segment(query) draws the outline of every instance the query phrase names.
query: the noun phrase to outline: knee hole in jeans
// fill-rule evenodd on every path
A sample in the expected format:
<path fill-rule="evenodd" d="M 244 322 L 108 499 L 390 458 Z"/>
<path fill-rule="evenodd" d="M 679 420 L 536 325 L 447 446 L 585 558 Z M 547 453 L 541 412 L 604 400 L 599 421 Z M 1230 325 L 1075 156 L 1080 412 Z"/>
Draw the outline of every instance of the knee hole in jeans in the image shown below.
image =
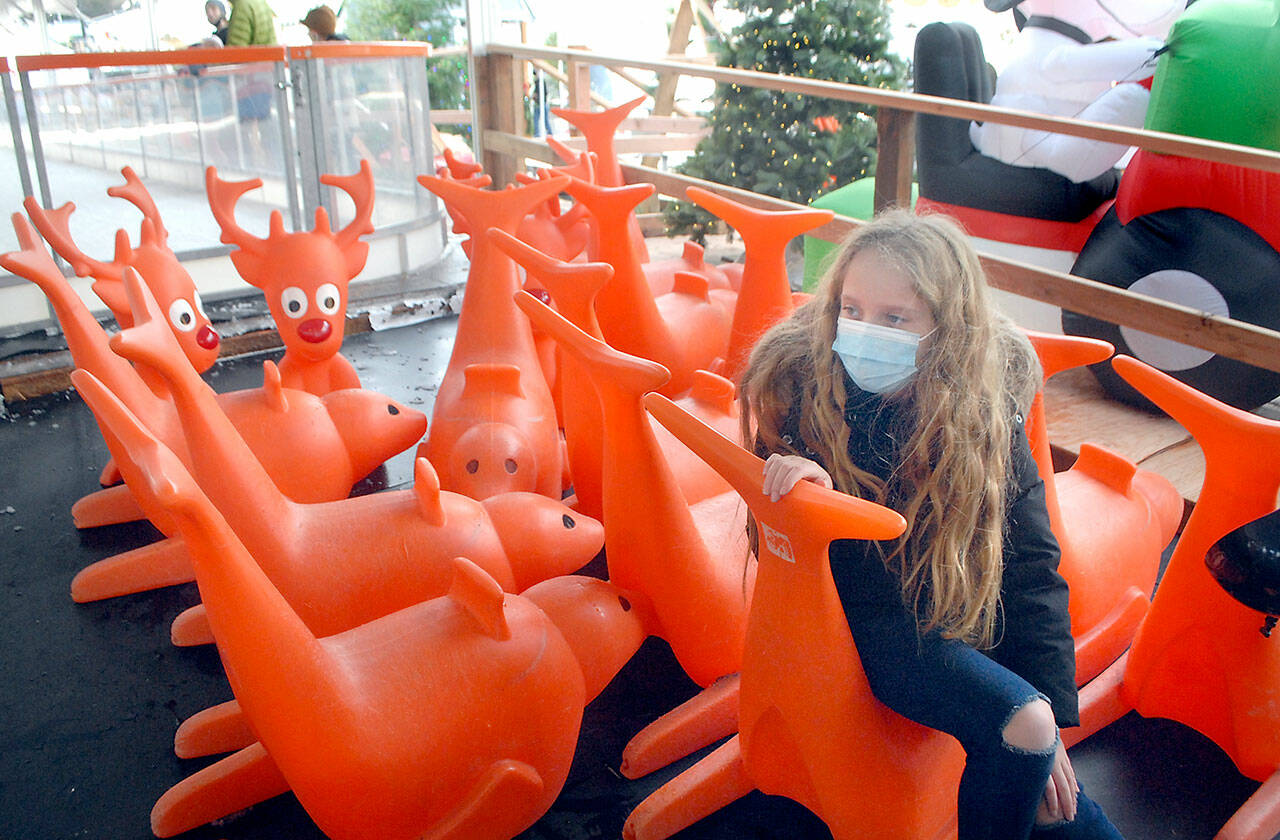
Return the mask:
<path fill-rule="evenodd" d="M 1056 749 L 1058 733 L 1051 707 L 1043 698 L 1035 697 L 1012 712 L 1001 734 L 1005 745 L 1014 749 L 1034 753 L 1045 753 Z"/>

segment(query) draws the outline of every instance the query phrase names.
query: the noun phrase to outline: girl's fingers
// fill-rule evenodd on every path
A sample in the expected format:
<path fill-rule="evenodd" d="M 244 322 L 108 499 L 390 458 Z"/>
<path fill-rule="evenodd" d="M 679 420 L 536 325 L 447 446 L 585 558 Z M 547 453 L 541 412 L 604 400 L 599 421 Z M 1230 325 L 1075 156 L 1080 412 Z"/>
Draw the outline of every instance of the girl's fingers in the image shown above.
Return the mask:
<path fill-rule="evenodd" d="M 1071 762 L 1060 739 L 1057 750 L 1057 760 L 1055 764 L 1055 772 L 1060 770 L 1062 775 L 1061 788 L 1064 800 L 1064 811 L 1068 820 L 1074 819 L 1077 810 L 1079 786 Z"/>
<path fill-rule="evenodd" d="M 763 469 L 762 493 L 775 502 L 791 491 L 800 480 L 809 479 L 828 489 L 833 487 L 830 477 L 822 467 L 814 461 L 795 455 L 781 455 L 774 453 L 766 460 Z"/>
<path fill-rule="evenodd" d="M 1046 784 L 1044 795 L 1044 803 L 1046 813 L 1049 819 L 1054 821 L 1063 819 L 1061 805 L 1058 795 L 1057 788 L 1051 775 Z"/>

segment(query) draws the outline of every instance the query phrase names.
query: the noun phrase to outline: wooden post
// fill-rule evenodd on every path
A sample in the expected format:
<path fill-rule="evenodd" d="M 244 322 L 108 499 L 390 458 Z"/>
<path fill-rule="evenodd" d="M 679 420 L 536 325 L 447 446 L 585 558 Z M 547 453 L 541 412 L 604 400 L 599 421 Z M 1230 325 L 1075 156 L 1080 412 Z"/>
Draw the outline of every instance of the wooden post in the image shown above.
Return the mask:
<path fill-rule="evenodd" d="M 488 147 L 484 135 L 489 131 L 514 134 L 520 136 L 524 134 L 523 92 L 520 65 L 511 55 L 489 54 L 475 57 L 476 77 L 472 88 L 481 120 L 481 135 L 477 140 L 477 146 L 486 172 L 497 186 L 514 183 L 516 173 L 525 169 L 524 158 L 496 151 Z"/>
<path fill-rule="evenodd" d="M 686 52 L 694 20 L 694 13 L 691 0 L 682 0 L 671 29 L 667 56 L 682 55 Z M 664 73 L 659 75 L 658 84 L 654 96 L 654 107 L 652 112 L 653 116 L 668 116 L 672 114 L 675 103 L 675 95 L 680 76 L 675 73 Z M 657 212 L 659 208 L 659 199 L 656 194 L 650 198 L 645 200 L 638 209 L 639 212 Z M 641 160 L 644 167 L 656 167 L 661 159 L 659 155 L 648 155 Z"/>
<path fill-rule="evenodd" d="M 910 207 L 914 156 L 914 112 L 882 107 L 877 109 L 878 153 L 874 199 L 874 208 L 877 213 L 889 206 Z"/>
<path fill-rule="evenodd" d="M 566 69 L 568 80 L 567 85 L 569 106 L 570 110 L 580 110 L 587 111 L 591 110 L 590 83 L 590 64 L 574 61 L 569 61 Z M 584 46 L 574 46 L 569 49 L 584 50 L 589 49 Z M 577 133 L 575 128 L 572 133 Z"/>

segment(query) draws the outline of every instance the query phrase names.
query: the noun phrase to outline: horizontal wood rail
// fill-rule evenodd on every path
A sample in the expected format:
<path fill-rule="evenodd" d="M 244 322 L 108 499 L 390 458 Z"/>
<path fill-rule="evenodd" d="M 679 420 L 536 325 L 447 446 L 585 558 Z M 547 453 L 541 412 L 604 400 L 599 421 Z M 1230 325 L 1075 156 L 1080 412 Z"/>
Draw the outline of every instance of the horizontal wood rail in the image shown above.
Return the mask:
<path fill-rule="evenodd" d="M 1228 163 L 1280 173 L 1280 153 L 1234 144 L 1190 138 L 1182 135 L 1128 128 L 1067 118 L 1037 115 L 1022 111 L 923 95 L 820 80 L 714 66 L 710 67 L 692 62 L 659 61 L 614 57 L 581 50 L 552 49 L 510 44 L 489 44 L 489 55 L 504 55 L 523 60 L 565 61 L 675 73 L 718 81 L 914 112 L 993 122 L 1066 134 L 1149 149 L 1154 151 Z"/>
<path fill-rule="evenodd" d="M 1238 320 L 1209 315 L 1200 311 L 1094 281 L 983 253 L 981 257 L 993 287 L 1111 322 L 1173 339 L 1272 371 L 1280 371 L 1280 333 Z M 768 210 L 802 210 L 803 205 L 700 179 L 650 168 L 625 164 L 621 167 L 627 183 L 653 183 L 661 195 L 683 200 L 688 186 L 698 186 L 747 205 Z M 486 134 L 487 148 L 553 163 L 556 155 L 540 140 L 490 132 Z M 859 220 L 837 215 L 831 222 L 807 234 L 836 243 L 861 224 Z"/>
<path fill-rule="evenodd" d="M 1209 315 L 1204 312 L 1094 281 L 987 254 L 980 255 L 993 287 L 1123 326 L 1135 328 L 1192 345 L 1269 370 L 1280 372 L 1280 332 L 1232 319 Z M 653 183 L 662 195 L 683 199 L 688 186 L 697 186 L 760 209 L 784 210 L 804 209 L 802 205 L 687 176 L 643 167 L 622 165 L 624 179 L 629 183 Z M 863 222 L 837 215 L 831 222 L 807 234 L 827 241 L 838 242 Z"/>
<path fill-rule="evenodd" d="M 469 110 L 444 110 L 432 109 L 430 113 L 432 123 L 440 125 L 470 125 L 473 118 L 473 113 Z"/>
<path fill-rule="evenodd" d="M 1280 173 L 1280 153 L 1161 132 L 1131 129 L 895 91 L 679 61 L 622 58 L 573 49 L 549 49 L 518 45 L 492 44 L 476 71 L 491 79 L 515 78 L 518 61 L 567 61 L 570 66 L 592 64 L 708 78 L 722 82 L 878 106 L 879 150 L 876 199 L 878 208 L 888 203 L 908 204 L 914 154 L 911 125 L 916 113 L 989 121 L 1048 131 Z M 985 254 L 981 255 L 994 287 L 1117 324 L 1178 341 L 1265 369 L 1280 372 L 1280 332 L 1207 313 L 1087 279 Z M 519 135 L 523 125 L 514 121 L 518 98 L 505 105 L 480 103 L 482 118 L 480 144 L 487 166 L 498 184 L 513 180 L 511 172 L 527 158 L 555 162 L 555 157 L 543 143 Z M 696 185 L 759 208 L 796 209 L 800 205 L 699 179 L 641 166 L 622 166 L 627 181 L 654 183 L 660 194 L 683 200 L 687 187 Z M 861 222 L 840 216 L 809 234 L 828 241 L 838 241 Z M 493 90 L 482 82 L 475 87 L 482 99 Z M 618 150 L 639 151 L 626 148 L 626 138 L 619 138 Z M 505 96 L 516 93 L 508 85 Z"/>

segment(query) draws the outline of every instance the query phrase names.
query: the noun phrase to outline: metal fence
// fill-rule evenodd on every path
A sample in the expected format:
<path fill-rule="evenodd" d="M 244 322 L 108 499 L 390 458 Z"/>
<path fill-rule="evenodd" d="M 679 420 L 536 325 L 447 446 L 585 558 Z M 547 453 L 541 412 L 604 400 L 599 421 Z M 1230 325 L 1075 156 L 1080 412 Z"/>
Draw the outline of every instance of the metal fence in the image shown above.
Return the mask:
<path fill-rule="evenodd" d="M 433 171 L 425 62 L 430 48 L 420 44 L 331 43 L 302 48 L 267 47 L 19 57 L 11 65 L 0 59 L 5 107 L 0 128 L 0 156 L 11 155 L 13 167 L 0 166 L 0 199 L 11 212 L 20 210 L 23 197 L 32 196 L 48 209 L 74 201 L 71 229 L 82 251 L 109 260 L 117 229 L 125 228 L 136 241 L 140 217 L 126 202 L 108 196 L 107 188 L 122 183 L 120 168 L 132 166 L 154 196 L 169 232 L 169 244 L 187 265 L 207 301 L 255 293 L 235 275 L 205 199 L 204 176 L 210 165 L 226 180 L 262 179 L 262 187 L 247 194 L 236 211 L 245 229 L 265 233 L 271 211 L 280 211 L 293 230 L 311 226 L 315 208 L 323 206 L 337 225 L 354 211 L 346 194 L 320 184 L 320 175 L 355 173 L 362 158 L 371 161 L 377 194 L 369 264 L 352 286 L 353 301 L 391 283 L 402 292 L 443 256 L 447 227 L 439 201 L 416 184 L 415 175 Z M 0 337 L 49 328 L 56 324 L 40 295 L 21 278 L 0 275 Z M 0 251 L 15 250 L 18 242 L 10 224 L 0 225 Z M 97 311 L 105 311 L 95 299 L 85 297 Z"/>

